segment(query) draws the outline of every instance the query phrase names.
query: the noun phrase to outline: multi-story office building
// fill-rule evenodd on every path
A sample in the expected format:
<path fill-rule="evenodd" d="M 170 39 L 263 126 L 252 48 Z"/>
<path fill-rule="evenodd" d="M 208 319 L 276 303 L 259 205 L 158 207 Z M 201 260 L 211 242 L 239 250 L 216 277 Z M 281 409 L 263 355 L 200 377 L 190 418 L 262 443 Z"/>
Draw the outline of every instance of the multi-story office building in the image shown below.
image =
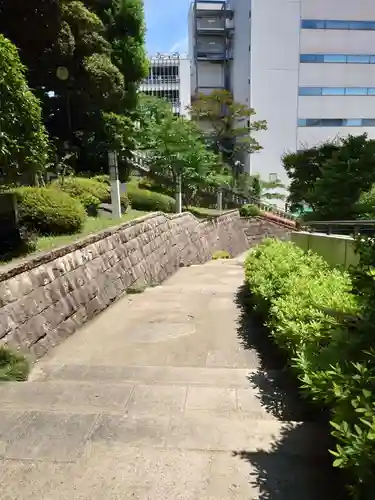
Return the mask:
<path fill-rule="evenodd" d="M 267 119 L 268 131 L 259 132 L 256 137 L 264 148 L 262 152 L 252 155 L 245 167 L 250 172 L 260 174 L 263 179 L 279 177 L 283 181 L 288 182 L 280 158 L 286 151 L 294 151 L 339 136 L 366 132 L 375 139 L 375 0 L 230 0 L 219 3 L 202 0 L 194 1 L 190 15 L 190 51 L 193 63 L 192 80 L 193 90 L 204 91 L 205 87 L 214 88 L 227 88 L 233 92 L 235 99 L 256 109 L 256 119 Z M 224 31 L 221 12 L 225 12 L 225 33 L 221 35 L 221 48 L 225 47 L 225 62 L 219 72 L 210 51 L 220 43 L 212 28 L 216 26 Z M 205 61 L 201 60 L 202 48 L 206 50 Z"/>
<path fill-rule="evenodd" d="M 189 108 L 191 101 L 190 59 L 181 57 L 177 54 L 159 54 L 150 58 L 149 75 L 140 86 L 140 91 L 146 94 L 158 97 L 166 100 L 171 104 L 175 114 L 180 116 L 189 116 Z"/>

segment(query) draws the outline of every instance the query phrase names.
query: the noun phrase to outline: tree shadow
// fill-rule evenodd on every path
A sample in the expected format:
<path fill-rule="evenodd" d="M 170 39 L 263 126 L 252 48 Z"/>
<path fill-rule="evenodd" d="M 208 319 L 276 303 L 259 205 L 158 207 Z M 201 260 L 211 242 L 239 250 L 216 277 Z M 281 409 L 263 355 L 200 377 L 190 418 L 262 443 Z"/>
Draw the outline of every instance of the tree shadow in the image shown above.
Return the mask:
<path fill-rule="evenodd" d="M 347 497 L 343 487 L 344 482 L 340 472 L 332 467 L 332 459 L 328 450 L 334 447 L 329 434 L 329 411 L 321 408 L 304 398 L 299 390 L 298 383 L 292 372 L 288 369 L 286 357 L 272 340 L 262 318 L 256 314 L 252 306 L 251 295 L 246 285 L 239 289 L 236 299 L 239 315 L 237 334 L 240 342 L 245 350 L 255 350 L 258 355 L 260 367 L 249 375 L 249 382 L 265 411 L 274 419 L 283 422 L 281 434 L 266 450 L 250 451 L 246 450 L 234 451 L 234 455 L 248 462 L 251 467 L 251 484 L 260 492 L 259 500 L 343 500 Z"/>

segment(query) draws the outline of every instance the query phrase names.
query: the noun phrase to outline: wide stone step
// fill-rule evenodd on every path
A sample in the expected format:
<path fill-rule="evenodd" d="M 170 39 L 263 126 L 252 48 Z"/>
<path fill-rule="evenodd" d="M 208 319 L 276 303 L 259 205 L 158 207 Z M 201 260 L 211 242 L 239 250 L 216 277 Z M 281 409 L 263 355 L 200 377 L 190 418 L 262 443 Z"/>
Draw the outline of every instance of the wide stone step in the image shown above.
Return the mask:
<path fill-rule="evenodd" d="M 167 450 L 171 449 L 227 452 L 235 454 L 270 453 L 276 449 L 285 456 L 322 457 L 327 455 L 328 443 L 324 430 L 315 424 L 305 423 L 256 420 L 252 418 L 201 412 L 190 412 L 183 414 L 154 414 L 138 413 L 132 414 L 110 413 L 100 408 L 91 407 L 91 412 L 80 413 L 80 408 L 71 408 L 67 411 L 45 409 L 37 411 L 0 410 L 0 458 L 8 459 L 65 461 L 76 460 L 90 443 L 98 443 L 106 446 L 119 445 L 135 447 L 155 447 Z"/>
<path fill-rule="evenodd" d="M 78 367 L 69 366 L 70 370 L 53 372 L 45 380 L 21 383 L 4 383 L 0 385 L 0 408 L 12 410 L 41 411 L 47 410 L 86 413 L 101 411 L 135 416 L 147 414 L 152 415 L 170 415 L 209 414 L 239 419 L 252 418 L 256 420 L 305 421 L 307 413 L 303 413 L 303 406 L 293 393 L 275 387 L 276 379 L 269 376 L 259 382 L 259 374 L 244 370 L 218 369 L 130 367 L 127 376 L 124 367 L 110 367 L 96 367 L 98 371 L 77 371 Z M 68 379 L 74 374 L 81 375 L 81 380 Z"/>

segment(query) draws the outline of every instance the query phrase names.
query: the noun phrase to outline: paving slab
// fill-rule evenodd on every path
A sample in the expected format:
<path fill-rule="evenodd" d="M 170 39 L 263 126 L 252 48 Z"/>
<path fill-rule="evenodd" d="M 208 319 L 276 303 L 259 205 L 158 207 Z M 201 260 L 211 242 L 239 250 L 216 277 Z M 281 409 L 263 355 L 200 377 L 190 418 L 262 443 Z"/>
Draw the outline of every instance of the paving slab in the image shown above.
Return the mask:
<path fill-rule="evenodd" d="M 264 372 L 259 354 L 243 345 L 240 338 L 242 312 L 237 298 L 243 284 L 243 256 L 237 259 L 210 262 L 205 265 L 183 268 L 164 284 L 123 298 L 35 364 L 29 383 L 0 385 L 0 475 L 2 500 L 157 500 L 267 500 L 341 500 L 340 494 L 331 487 L 330 474 L 325 467 L 326 451 L 328 447 L 326 432 L 317 423 L 304 421 L 299 412 L 291 409 L 296 402 L 289 394 L 287 387 L 278 385 L 279 372 Z"/>

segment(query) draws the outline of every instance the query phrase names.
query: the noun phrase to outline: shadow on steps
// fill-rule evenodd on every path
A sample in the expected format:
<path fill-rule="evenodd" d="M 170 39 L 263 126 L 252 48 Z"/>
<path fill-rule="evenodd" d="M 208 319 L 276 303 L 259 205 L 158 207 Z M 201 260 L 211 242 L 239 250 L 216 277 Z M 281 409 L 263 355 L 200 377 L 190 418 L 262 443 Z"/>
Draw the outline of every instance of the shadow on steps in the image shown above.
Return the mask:
<path fill-rule="evenodd" d="M 249 375 L 250 386 L 257 392 L 261 404 L 272 417 L 285 423 L 280 437 L 273 443 L 270 451 L 259 450 L 252 452 L 242 450 L 233 452 L 234 455 L 248 462 L 254 471 L 250 481 L 260 492 L 259 500 L 347 500 L 347 496 L 341 471 L 332 467 L 332 457 L 328 450 L 334 448 L 329 433 L 329 410 L 320 408 L 304 398 L 299 390 L 298 382 L 287 366 L 287 359 L 270 337 L 267 329 L 260 318 L 252 311 L 249 291 L 245 285 L 239 289 L 236 299 L 239 315 L 237 331 L 238 339 L 245 349 L 254 350 L 258 353 L 261 368 Z M 312 439 L 306 439 L 309 435 Z M 300 452 L 296 452 L 300 446 Z"/>

